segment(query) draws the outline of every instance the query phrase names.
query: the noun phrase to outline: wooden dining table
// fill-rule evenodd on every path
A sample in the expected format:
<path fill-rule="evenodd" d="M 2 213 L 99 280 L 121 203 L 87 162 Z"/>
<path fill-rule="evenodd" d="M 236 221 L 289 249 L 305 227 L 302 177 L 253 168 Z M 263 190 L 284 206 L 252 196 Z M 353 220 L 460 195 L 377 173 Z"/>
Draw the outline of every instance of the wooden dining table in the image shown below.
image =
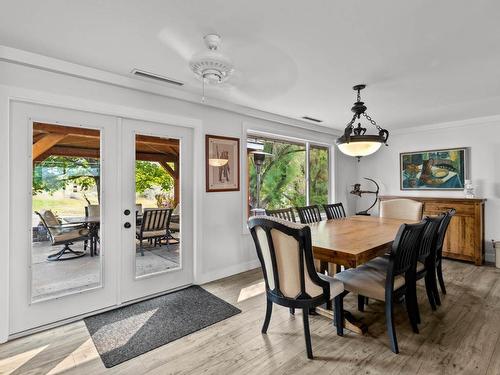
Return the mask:
<path fill-rule="evenodd" d="M 322 263 L 321 270 L 326 269 L 325 265 L 331 263 L 349 268 L 354 268 L 376 257 L 389 252 L 398 230 L 403 223 L 413 223 L 413 221 L 367 216 L 353 216 L 340 219 L 328 220 L 310 224 L 314 258 Z M 349 312 L 345 311 L 344 328 L 360 334 L 366 333 L 367 328 L 364 324 L 356 320 Z M 321 307 L 316 310 L 321 315 L 329 317 L 333 316 L 332 310 Z"/>

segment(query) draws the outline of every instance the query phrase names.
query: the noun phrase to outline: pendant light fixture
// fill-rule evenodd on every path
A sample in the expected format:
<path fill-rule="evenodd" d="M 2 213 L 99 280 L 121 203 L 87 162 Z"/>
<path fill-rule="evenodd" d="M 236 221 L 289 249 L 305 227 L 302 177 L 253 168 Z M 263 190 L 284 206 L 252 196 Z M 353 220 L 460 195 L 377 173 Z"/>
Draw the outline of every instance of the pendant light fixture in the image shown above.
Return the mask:
<path fill-rule="evenodd" d="M 346 127 L 343 135 L 336 140 L 336 143 L 340 151 L 345 154 L 350 156 L 357 157 L 359 161 L 362 156 L 366 156 L 374 153 L 379 150 L 379 149 L 383 143 L 387 146 L 387 141 L 390 133 L 385 129 L 381 128 L 366 112 L 367 108 L 361 100 L 360 92 L 367 86 L 363 84 L 360 84 L 353 87 L 353 90 L 357 91 L 357 100 L 351 109 L 354 114 L 351 120 Z M 361 122 L 358 122 L 357 126 L 353 125 L 356 121 L 361 119 L 361 116 L 365 117 L 371 124 L 377 128 L 378 134 L 369 135 L 365 134 L 367 129 L 361 126 Z"/>

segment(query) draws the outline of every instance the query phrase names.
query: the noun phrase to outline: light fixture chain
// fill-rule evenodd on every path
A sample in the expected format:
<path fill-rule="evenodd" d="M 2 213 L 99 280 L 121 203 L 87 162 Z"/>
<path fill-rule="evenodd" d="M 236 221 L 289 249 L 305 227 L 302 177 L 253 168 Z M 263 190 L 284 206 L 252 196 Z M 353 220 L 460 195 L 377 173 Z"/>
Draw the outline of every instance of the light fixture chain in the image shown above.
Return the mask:
<path fill-rule="evenodd" d="M 383 130 L 383 129 L 365 112 L 361 114 L 373 125 L 380 131 Z"/>

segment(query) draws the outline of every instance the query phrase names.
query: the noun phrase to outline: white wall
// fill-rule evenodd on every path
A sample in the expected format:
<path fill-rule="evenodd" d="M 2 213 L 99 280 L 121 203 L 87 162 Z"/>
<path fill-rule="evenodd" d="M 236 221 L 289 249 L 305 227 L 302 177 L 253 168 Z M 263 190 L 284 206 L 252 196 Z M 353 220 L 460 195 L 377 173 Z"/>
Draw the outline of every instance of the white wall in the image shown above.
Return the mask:
<path fill-rule="evenodd" d="M 332 144 L 336 136 L 332 133 L 318 133 L 312 124 L 310 130 L 202 105 L 111 85 L 0 60 L 0 160 L 0 175 L 8 176 L 9 152 L 8 129 L 9 123 L 8 100 L 11 96 L 32 99 L 52 105 L 66 107 L 71 103 L 72 108 L 127 117 L 127 113 L 132 113 L 152 119 L 162 119 L 161 113 L 176 116 L 184 122 L 197 122 L 202 124 L 196 135 L 197 159 L 200 169 L 194 172 L 204 177 L 204 134 L 215 134 L 245 138 L 245 130 L 249 123 L 252 128 L 260 129 L 328 144 Z M 204 178 L 202 177 L 198 188 L 199 210 L 197 240 L 198 244 L 196 264 L 196 282 L 203 282 L 243 271 L 257 266 L 255 251 L 249 236 L 243 229 L 245 198 L 245 187 L 240 192 L 208 193 L 204 191 Z M 0 306 L 0 342 L 6 337 L 8 318 L 8 272 L 9 244 L 4 240 L 9 238 L 8 227 L 9 216 L 7 210 L 1 210 L 0 215 L 0 235 L 4 246 L 0 247 Z M 354 163 L 352 159 L 340 156 L 335 158 L 335 170 L 342 171 L 334 182 L 335 186 L 340 188 L 337 201 L 346 199 L 344 187 L 352 183 L 356 176 Z M 0 182 L 0 206 L 9 208 L 8 180 L 4 177 Z M 242 188 L 245 184 L 244 168 L 242 168 Z M 352 211 L 354 207 L 352 203 L 348 207 Z"/>
<path fill-rule="evenodd" d="M 470 147 L 470 177 L 476 187 L 476 197 L 486 198 L 485 221 L 486 261 L 494 261 L 494 255 L 490 239 L 500 240 L 500 176 L 500 117 L 495 117 L 451 123 L 432 125 L 392 132 L 388 147 L 384 147 L 375 155 L 362 159 L 358 167 L 358 180 L 367 177 L 375 179 L 381 186 L 381 195 L 433 196 L 442 197 L 463 197 L 463 191 L 401 191 L 399 177 L 399 153 L 404 152 L 455 147 Z M 358 207 L 366 207 L 366 200 L 358 200 Z"/>

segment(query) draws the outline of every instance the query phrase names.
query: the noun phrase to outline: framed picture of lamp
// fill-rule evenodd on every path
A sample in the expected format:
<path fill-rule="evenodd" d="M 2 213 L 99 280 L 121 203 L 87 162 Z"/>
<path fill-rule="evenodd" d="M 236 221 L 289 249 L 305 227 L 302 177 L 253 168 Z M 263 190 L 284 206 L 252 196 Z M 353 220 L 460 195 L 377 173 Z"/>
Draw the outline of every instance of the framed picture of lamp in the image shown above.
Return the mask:
<path fill-rule="evenodd" d="M 240 191 L 240 139 L 228 137 L 212 135 L 206 135 L 205 139 L 206 171 L 206 192 L 213 192 L 236 191 Z"/>
<path fill-rule="evenodd" d="M 463 190 L 465 185 L 465 180 L 469 179 L 469 164 L 470 148 L 466 147 L 457 148 L 443 149 L 400 153 L 400 186 L 401 190 Z"/>

